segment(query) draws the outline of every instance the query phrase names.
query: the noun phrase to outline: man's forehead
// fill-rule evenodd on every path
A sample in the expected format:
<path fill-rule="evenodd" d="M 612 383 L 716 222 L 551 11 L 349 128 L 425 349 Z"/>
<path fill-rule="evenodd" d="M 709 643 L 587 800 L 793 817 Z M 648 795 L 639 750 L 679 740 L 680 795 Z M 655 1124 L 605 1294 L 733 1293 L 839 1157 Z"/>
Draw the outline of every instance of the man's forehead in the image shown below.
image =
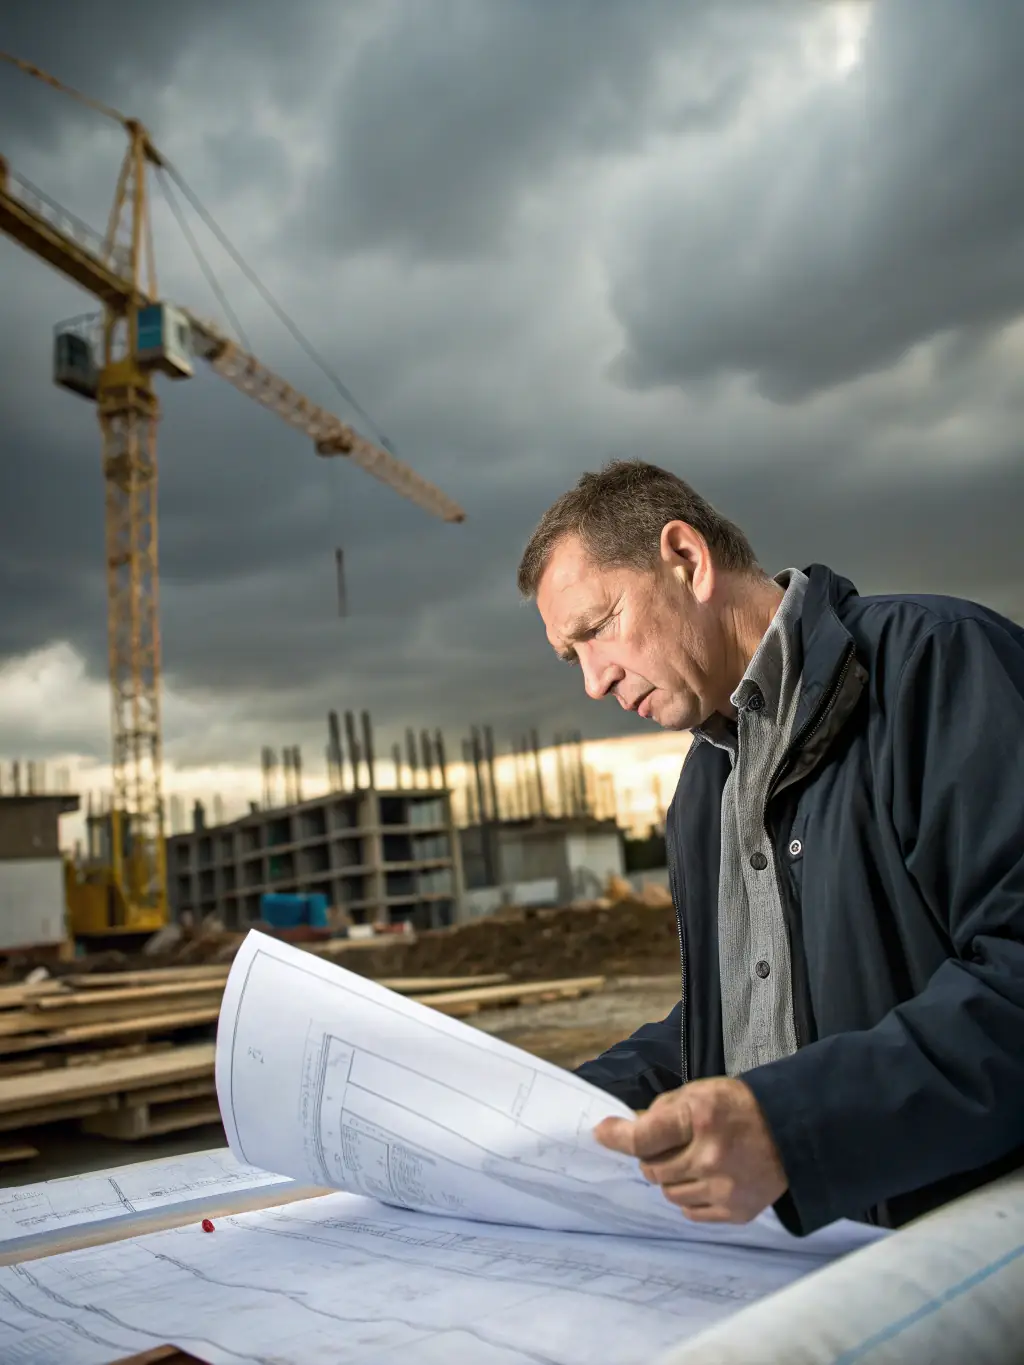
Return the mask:
<path fill-rule="evenodd" d="M 557 592 L 597 577 L 600 573 L 577 536 L 567 536 L 556 544 L 551 551 L 542 580 L 552 590 Z"/>
<path fill-rule="evenodd" d="M 610 588 L 608 571 L 599 569 L 583 552 L 568 547 L 559 554 L 560 547 L 552 556 L 541 582 L 538 594 L 538 603 L 546 616 L 557 617 L 560 622 L 599 610 L 608 599 Z"/>

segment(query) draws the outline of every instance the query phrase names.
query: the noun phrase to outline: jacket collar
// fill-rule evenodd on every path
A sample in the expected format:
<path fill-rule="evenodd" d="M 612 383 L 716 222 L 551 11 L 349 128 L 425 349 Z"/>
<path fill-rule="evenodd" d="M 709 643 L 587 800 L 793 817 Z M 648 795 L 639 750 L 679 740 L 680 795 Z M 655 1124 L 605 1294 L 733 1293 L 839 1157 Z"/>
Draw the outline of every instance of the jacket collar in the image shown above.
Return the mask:
<path fill-rule="evenodd" d="M 799 625 L 802 657 L 802 677 L 801 696 L 794 724 L 794 733 L 798 733 L 814 714 L 824 695 L 829 691 L 846 661 L 853 644 L 852 636 L 838 615 L 843 606 L 858 595 L 854 584 L 822 564 L 811 564 L 804 571 L 808 579 Z"/>
<path fill-rule="evenodd" d="M 808 579 L 798 620 L 794 624 L 798 636 L 801 673 L 800 696 L 793 724 L 793 736 L 797 737 L 814 716 L 823 700 L 836 683 L 853 647 L 852 636 L 841 620 L 839 613 L 845 603 L 858 595 L 854 584 L 823 565 L 814 563 L 802 571 Z M 713 742 L 719 747 L 730 747 L 734 742 L 734 725 L 717 714 L 693 731 L 693 739 Z"/>

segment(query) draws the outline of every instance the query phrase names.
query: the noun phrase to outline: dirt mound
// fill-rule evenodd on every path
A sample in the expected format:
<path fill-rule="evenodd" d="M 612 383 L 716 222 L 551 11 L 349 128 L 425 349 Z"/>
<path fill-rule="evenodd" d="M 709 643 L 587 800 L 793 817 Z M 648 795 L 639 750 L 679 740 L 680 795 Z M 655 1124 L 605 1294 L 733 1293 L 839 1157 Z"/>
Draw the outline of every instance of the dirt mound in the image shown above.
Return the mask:
<path fill-rule="evenodd" d="M 399 940 L 385 947 L 367 947 L 337 955 L 335 960 L 364 976 L 485 974 L 504 972 L 519 981 L 582 975 L 662 975 L 675 971 L 679 961 L 675 917 L 671 906 L 652 906 L 635 899 L 607 905 L 540 910 L 504 911 L 501 917 L 491 917 L 449 929 L 421 932 L 411 944 Z"/>
<path fill-rule="evenodd" d="M 377 941 L 339 942 L 326 956 L 366 977 L 446 976 L 506 973 L 514 980 L 526 981 L 584 975 L 659 976 L 676 972 L 679 962 L 675 916 L 669 893 L 655 886 L 645 886 L 639 894 L 622 879 L 611 878 L 605 896 L 596 902 L 543 910 L 508 907 L 491 916 L 444 930 L 422 931 L 413 936 L 385 935 Z M 163 951 L 143 953 L 102 952 L 48 967 L 53 976 L 231 962 L 245 935 L 210 924 L 186 931 Z"/>

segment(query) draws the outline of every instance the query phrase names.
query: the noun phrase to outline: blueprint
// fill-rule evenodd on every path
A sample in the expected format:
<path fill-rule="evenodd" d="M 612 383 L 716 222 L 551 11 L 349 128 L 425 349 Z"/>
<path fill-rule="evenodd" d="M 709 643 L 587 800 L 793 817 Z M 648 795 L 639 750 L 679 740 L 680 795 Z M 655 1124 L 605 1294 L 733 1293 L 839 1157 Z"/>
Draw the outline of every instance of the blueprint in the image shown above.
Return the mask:
<path fill-rule="evenodd" d="M 66 1230 L 131 1221 L 143 1214 L 208 1207 L 231 1196 L 292 1184 L 287 1178 L 239 1163 L 228 1149 L 221 1149 L 158 1161 L 144 1162 L 83 1176 L 70 1177 L 0 1190 L 0 1253 L 23 1250 Z"/>
<path fill-rule="evenodd" d="M 598 1146 L 591 1129 L 606 1115 L 634 1116 L 614 1098 L 565 1071 L 357 975 L 252 930 L 234 960 L 223 998 L 216 1052 L 217 1091 L 228 1142 L 240 1162 L 291 1177 L 304 1184 L 373 1197 L 386 1205 L 505 1225 L 754 1246 L 844 1251 L 878 1237 L 878 1229 L 840 1223 L 799 1241 L 786 1232 L 771 1211 L 746 1227 L 692 1224 L 640 1175 L 637 1161 Z"/>
<path fill-rule="evenodd" d="M 502 1227 L 394 1209 L 351 1195 L 333 1194 L 268 1210 L 218 1220 L 212 1235 L 197 1224 L 0 1269 L 0 1359 L 7 1365 L 99 1365 L 170 1341 L 214 1365 L 577 1365 L 627 1365 L 656 1360 L 668 1349 L 824 1264 L 828 1257 L 805 1248 L 771 1252 L 747 1247 L 609 1237 Z"/>

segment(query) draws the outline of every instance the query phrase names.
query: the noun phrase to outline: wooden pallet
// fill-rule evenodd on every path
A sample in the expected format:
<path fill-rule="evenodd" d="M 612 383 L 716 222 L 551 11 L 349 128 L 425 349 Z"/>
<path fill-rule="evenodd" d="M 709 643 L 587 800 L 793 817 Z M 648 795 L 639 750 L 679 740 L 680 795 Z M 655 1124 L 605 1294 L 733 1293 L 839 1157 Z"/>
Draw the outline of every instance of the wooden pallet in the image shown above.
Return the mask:
<path fill-rule="evenodd" d="M 211 1042 L 173 1048 L 156 1055 L 143 1055 L 72 1068 L 56 1068 L 6 1079 L 0 1085 L 0 1127 L 25 1126 L 46 1120 L 41 1115 L 52 1114 L 56 1117 L 69 1117 L 77 1106 L 85 1106 L 83 1113 L 99 1112 L 87 1106 L 99 1104 L 99 1108 L 116 1108 L 119 1096 L 156 1087 L 199 1080 L 209 1081 L 213 1077 L 215 1048 Z"/>
<path fill-rule="evenodd" d="M 149 994 L 143 987 L 111 992 L 98 987 L 91 992 L 73 992 L 62 997 L 47 992 L 35 1003 L 10 1008 L 0 1020 L 8 1029 L 0 1037 L 0 1134 L 75 1119 L 88 1132 L 129 1141 L 219 1121 L 214 1081 L 215 1045 L 211 1042 L 181 1044 L 168 1037 L 177 1029 L 216 1020 L 221 1000 L 195 1007 L 54 1028 L 35 1034 L 24 1032 L 27 1022 L 40 1029 L 52 1022 L 81 1017 L 80 995 L 91 994 L 99 1012 L 115 1008 L 138 1008 L 140 996 Z M 485 1009 L 576 998 L 601 990 L 606 978 L 595 976 L 518 984 L 500 981 L 472 987 L 411 994 L 411 999 L 452 1017 L 469 1017 Z M 155 988 L 160 1002 L 195 1002 L 195 994 L 167 992 L 174 983 L 164 982 Z M 124 1037 L 134 1038 L 111 1049 L 82 1051 L 83 1044 Z M 460 982 L 466 978 L 430 978 L 429 984 Z M 423 985 L 423 978 L 404 978 L 403 986 Z"/>
<path fill-rule="evenodd" d="M 85 1118 L 81 1122 L 82 1131 L 122 1140 L 132 1141 L 220 1122 L 220 1111 L 216 1096 L 214 1079 L 187 1081 L 128 1093 L 120 1097 L 117 1107 Z"/>

